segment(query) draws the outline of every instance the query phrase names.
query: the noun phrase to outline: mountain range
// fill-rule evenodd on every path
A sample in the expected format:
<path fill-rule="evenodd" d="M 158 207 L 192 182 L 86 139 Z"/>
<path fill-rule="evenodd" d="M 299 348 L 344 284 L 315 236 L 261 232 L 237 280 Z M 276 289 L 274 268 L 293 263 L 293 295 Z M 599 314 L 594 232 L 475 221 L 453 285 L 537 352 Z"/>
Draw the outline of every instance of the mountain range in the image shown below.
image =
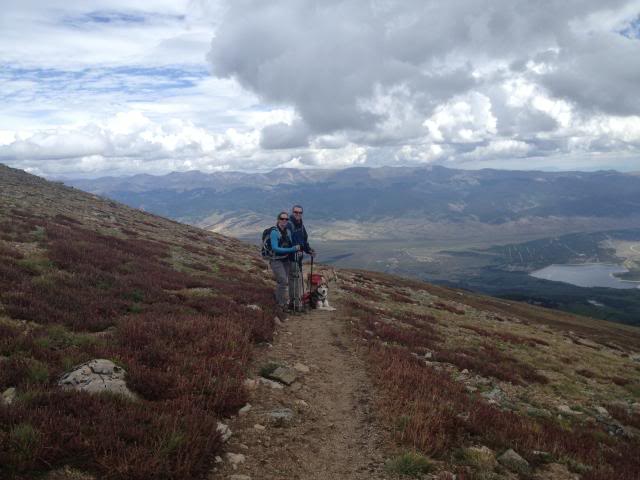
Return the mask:
<path fill-rule="evenodd" d="M 536 171 L 458 170 L 437 166 L 415 167 L 352 168 L 341 170 L 310 170 L 280 169 L 264 174 L 225 172 L 207 174 L 200 172 L 176 172 L 163 176 L 138 175 L 130 177 L 109 177 L 90 180 L 66 181 L 70 185 L 118 200 L 128 205 L 215 231 L 220 231 L 237 236 L 254 235 L 265 222 L 272 222 L 278 212 L 296 203 L 304 204 L 307 219 L 312 223 L 316 237 L 328 240 L 374 240 L 430 238 L 437 239 L 462 238 L 499 240 L 520 235 L 529 239 L 540 236 L 640 226 L 640 175 L 612 171 L 551 173 Z"/>

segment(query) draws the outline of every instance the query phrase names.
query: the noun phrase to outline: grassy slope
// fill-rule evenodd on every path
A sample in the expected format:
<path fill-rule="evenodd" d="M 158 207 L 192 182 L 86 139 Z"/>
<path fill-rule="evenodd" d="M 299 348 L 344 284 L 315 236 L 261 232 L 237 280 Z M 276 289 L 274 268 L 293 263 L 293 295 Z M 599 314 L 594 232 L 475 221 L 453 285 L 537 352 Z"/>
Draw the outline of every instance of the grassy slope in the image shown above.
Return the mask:
<path fill-rule="evenodd" d="M 640 331 L 634 327 L 612 324 L 556 311 L 481 296 L 366 271 L 343 271 L 340 276 L 348 297 L 348 312 L 356 333 L 369 356 L 372 374 L 382 392 L 380 407 L 400 443 L 423 452 L 444 463 L 446 468 L 471 479 L 510 478 L 505 470 L 481 459 L 468 446 L 486 445 L 498 453 L 513 447 L 531 463 L 531 469 L 520 472 L 520 478 L 528 478 L 551 462 L 563 464 L 586 479 L 640 479 L 640 461 L 635 453 L 640 446 L 640 357 L 634 357 L 640 349 Z"/>
<path fill-rule="evenodd" d="M 67 465 L 85 472 L 115 478 L 197 478 L 207 472 L 221 442 L 214 433 L 218 417 L 235 412 L 247 399 L 242 383 L 252 344 L 272 338 L 271 288 L 255 249 L 239 242 L 140 212 L 0 166 L 0 391 L 17 386 L 18 398 L 11 406 L 0 406 L 0 477 L 32 478 Z M 465 478 L 502 478 L 500 468 L 490 470 L 464 448 L 481 443 L 497 451 L 513 447 L 539 469 L 545 461 L 558 461 L 583 474 L 585 479 L 638 478 L 640 471 L 637 455 L 640 414 L 631 407 L 640 400 L 640 366 L 629 357 L 640 350 L 640 336 L 636 329 L 369 272 L 342 271 L 340 289 L 349 295 L 341 315 L 353 322 L 353 333 L 361 341 L 379 390 L 379 408 L 395 431 L 399 443 L 426 453 Z M 128 386 L 141 398 L 138 402 L 61 391 L 54 385 L 58 376 L 72 366 L 93 358 L 109 358 L 125 366 Z M 499 387 L 503 397 L 491 405 L 481 394 Z M 559 405 L 567 405 L 581 414 L 557 416 Z M 601 419 L 595 407 L 605 406 L 614 418 Z M 246 308 L 248 304 L 260 304 L 261 310 Z"/>
<path fill-rule="evenodd" d="M 107 474 L 117 478 L 194 478 L 208 471 L 212 456 L 221 448 L 216 432 L 217 419 L 243 405 L 247 397 L 241 382 L 252 342 L 270 340 L 273 330 L 273 313 L 269 308 L 272 288 L 263 281 L 262 265 L 250 247 L 236 241 L 140 212 L 0 166 L 0 393 L 9 387 L 17 387 L 18 399 L 9 407 L 0 407 L 0 477 L 28 478 L 67 465 L 102 476 Z M 114 397 L 63 392 L 55 386 L 57 378 L 70 367 L 94 358 L 110 358 L 127 369 L 127 383 L 141 399 L 137 403 Z M 247 304 L 263 304 L 263 310 L 247 309 Z"/>

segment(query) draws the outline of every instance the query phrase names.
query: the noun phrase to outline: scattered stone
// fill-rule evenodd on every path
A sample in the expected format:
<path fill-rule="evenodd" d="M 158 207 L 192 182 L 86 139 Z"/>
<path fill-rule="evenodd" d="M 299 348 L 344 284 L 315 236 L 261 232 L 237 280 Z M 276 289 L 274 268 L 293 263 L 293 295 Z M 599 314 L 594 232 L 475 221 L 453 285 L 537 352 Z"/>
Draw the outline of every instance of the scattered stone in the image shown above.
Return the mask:
<path fill-rule="evenodd" d="M 636 402 L 631 405 L 631 407 L 632 411 L 637 414 L 640 414 L 640 402 Z"/>
<path fill-rule="evenodd" d="M 228 476 L 229 480 L 251 480 L 251 477 L 247 475 L 236 474 L 232 474 L 234 475 Z"/>
<path fill-rule="evenodd" d="M 295 363 L 294 365 L 294 369 L 302 373 L 308 373 L 310 372 L 310 368 L 307 366 L 301 363 Z"/>
<path fill-rule="evenodd" d="M 6 405 L 11 405 L 14 401 L 16 397 L 16 388 L 14 387 L 10 387 L 5 390 L 2 394 L 1 401 Z"/>
<path fill-rule="evenodd" d="M 580 480 L 580 475 L 570 472 L 565 465 L 560 464 L 556 463 L 552 463 L 544 466 L 534 475 L 533 480 Z"/>
<path fill-rule="evenodd" d="M 469 461 L 477 468 L 483 471 L 489 470 L 493 470 L 498 464 L 493 451 L 486 446 L 473 446 L 465 449 L 465 458 Z"/>
<path fill-rule="evenodd" d="M 565 405 L 561 405 L 556 409 L 563 414 L 575 416 L 582 415 L 582 412 L 576 411 L 571 409 L 569 406 Z"/>
<path fill-rule="evenodd" d="M 276 326 L 282 326 L 283 324 L 283 322 L 277 317 L 275 317 L 274 322 Z"/>
<path fill-rule="evenodd" d="M 472 393 L 476 392 L 478 389 L 478 388 L 472 385 L 465 385 L 465 388 L 467 392 Z"/>
<path fill-rule="evenodd" d="M 216 430 L 221 436 L 222 441 L 225 442 L 232 436 L 232 432 L 229 427 L 225 424 L 221 422 L 218 421 Z"/>
<path fill-rule="evenodd" d="M 424 359 L 426 360 L 434 358 L 433 357 L 433 352 L 429 351 L 427 351 L 424 355 Z"/>
<path fill-rule="evenodd" d="M 293 393 L 298 392 L 300 389 L 301 391 L 302 385 L 299 383 L 294 383 L 290 388 Z"/>
<path fill-rule="evenodd" d="M 244 463 L 246 459 L 245 455 L 243 454 L 238 454 L 229 452 L 225 454 L 226 458 L 233 468 L 233 469 L 237 469 L 238 465 Z"/>
<path fill-rule="evenodd" d="M 62 468 L 50 471 L 44 478 L 44 480 L 95 480 L 96 477 L 90 474 L 81 471 L 71 467 L 67 465 Z"/>
<path fill-rule="evenodd" d="M 218 456 L 216 456 L 214 460 L 216 462 L 214 463 L 219 463 L 223 462 L 223 461 L 222 457 Z"/>
<path fill-rule="evenodd" d="M 277 382 L 268 379 L 261 376 L 258 380 L 259 383 L 274 389 L 284 389 L 283 385 Z"/>
<path fill-rule="evenodd" d="M 490 391 L 481 393 L 481 396 L 489 400 L 497 403 L 498 402 L 505 399 L 504 398 L 505 396 L 503 391 L 498 387 L 496 386 Z"/>
<path fill-rule="evenodd" d="M 516 452 L 512 449 L 509 449 L 498 458 L 498 462 L 510 470 L 517 472 L 523 472 L 529 469 L 529 463 Z"/>
<path fill-rule="evenodd" d="M 283 426 L 289 423 L 293 420 L 294 416 L 294 412 L 290 409 L 286 408 L 277 409 L 272 411 L 268 413 L 269 421 L 275 426 Z"/>
<path fill-rule="evenodd" d="M 584 338 L 571 335 L 573 336 L 570 336 L 572 342 L 579 345 L 598 350 L 600 350 L 603 346 L 591 340 Z"/>
<path fill-rule="evenodd" d="M 247 414 L 252 408 L 251 404 L 247 403 L 246 405 L 241 408 L 238 412 L 238 414 L 239 416 L 243 416 Z"/>
<path fill-rule="evenodd" d="M 251 305 L 246 305 L 246 308 L 249 309 L 259 311 L 263 310 L 262 309 L 260 306 L 253 304 L 249 304 Z"/>
<path fill-rule="evenodd" d="M 594 408 L 598 414 L 604 417 L 609 417 L 610 415 L 606 408 L 599 406 L 598 406 Z"/>
<path fill-rule="evenodd" d="M 253 428 L 258 431 L 263 431 L 267 428 L 263 425 L 259 424 L 254 424 Z"/>
<path fill-rule="evenodd" d="M 306 408 L 310 408 L 310 405 L 305 401 L 301 399 L 296 399 L 294 403 L 299 406 L 302 407 Z"/>
<path fill-rule="evenodd" d="M 635 362 L 640 362 L 640 353 L 637 353 L 629 355 L 629 359 Z"/>
<path fill-rule="evenodd" d="M 58 385 L 64 388 L 86 391 L 90 393 L 109 392 L 122 395 L 135 400 L 135 394 L 128 389 L 124 379 L 126 375 L 125 370 L 106 359 L 95 359 L 75 367 L 72 371 L 65 374 L 58 380 Z"/>
<path fill-rule="evenodd" d="M 245 388 L 252 390 L 258 387 L 258 380 L 254 379 L 245 379 L 243 383 L 244 383 Z"/>
<path fill-rule="evenodd" d="M 291 385 L 295 381 L 297 377 L 297 373 L 295 369 L 290 367 L 280 366 L 268 375 L 268 378 L 283 383 L 287 385 Z"/>

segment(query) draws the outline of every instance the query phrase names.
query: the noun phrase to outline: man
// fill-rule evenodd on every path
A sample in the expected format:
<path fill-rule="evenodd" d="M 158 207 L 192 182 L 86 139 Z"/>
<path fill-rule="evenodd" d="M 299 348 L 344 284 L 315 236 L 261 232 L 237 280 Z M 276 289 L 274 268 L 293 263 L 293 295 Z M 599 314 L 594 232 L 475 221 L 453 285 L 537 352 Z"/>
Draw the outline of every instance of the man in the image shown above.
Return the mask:
<path fill-rule="evenodd" d="M 310 246 L 308 242 L 308 235 L 302 219 L 303 215 L 303 207 L 299 205 L 293 205 L 287 228 L 290 232 L 291 240 L 293 246 L 299 246 L 300 250 L 292 255 L 292 270 L 289 279 L 289 291 L 290 305 L 294 311 L 298 311 L 302 310 L 302 293 L 303 287 L 302 264 L 304 252 L 315 257 L 315 252 Z"/>

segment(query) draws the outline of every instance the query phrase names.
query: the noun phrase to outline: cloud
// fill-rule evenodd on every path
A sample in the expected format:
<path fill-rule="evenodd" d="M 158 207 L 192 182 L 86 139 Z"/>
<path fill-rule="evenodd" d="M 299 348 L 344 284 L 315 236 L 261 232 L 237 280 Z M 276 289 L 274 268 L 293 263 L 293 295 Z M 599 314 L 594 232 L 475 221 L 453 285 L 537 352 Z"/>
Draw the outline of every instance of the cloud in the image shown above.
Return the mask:
<path fill-rule="evenodd" d="M 450 166 L 523 166 L 577 166 L 581 160 L 587 169 L 610 162 L 618 168 L 639 169 L 632 164 L 639 155 L 640 71 L 639 0 L 571 0 L 540 3 L 517 0 L 496 0 L 491 2 L 419 0 L 233 0 L 152 0 L 133 6 L 125 0 L 96 0 L 88 3 L 53 0 L 26 0 L 5 4 L 0 19 L 0 161 L 46 175 L 93 175 L 197 169 L 266 170 L 285 165 L 309 168 L 440 163 Z"/>

